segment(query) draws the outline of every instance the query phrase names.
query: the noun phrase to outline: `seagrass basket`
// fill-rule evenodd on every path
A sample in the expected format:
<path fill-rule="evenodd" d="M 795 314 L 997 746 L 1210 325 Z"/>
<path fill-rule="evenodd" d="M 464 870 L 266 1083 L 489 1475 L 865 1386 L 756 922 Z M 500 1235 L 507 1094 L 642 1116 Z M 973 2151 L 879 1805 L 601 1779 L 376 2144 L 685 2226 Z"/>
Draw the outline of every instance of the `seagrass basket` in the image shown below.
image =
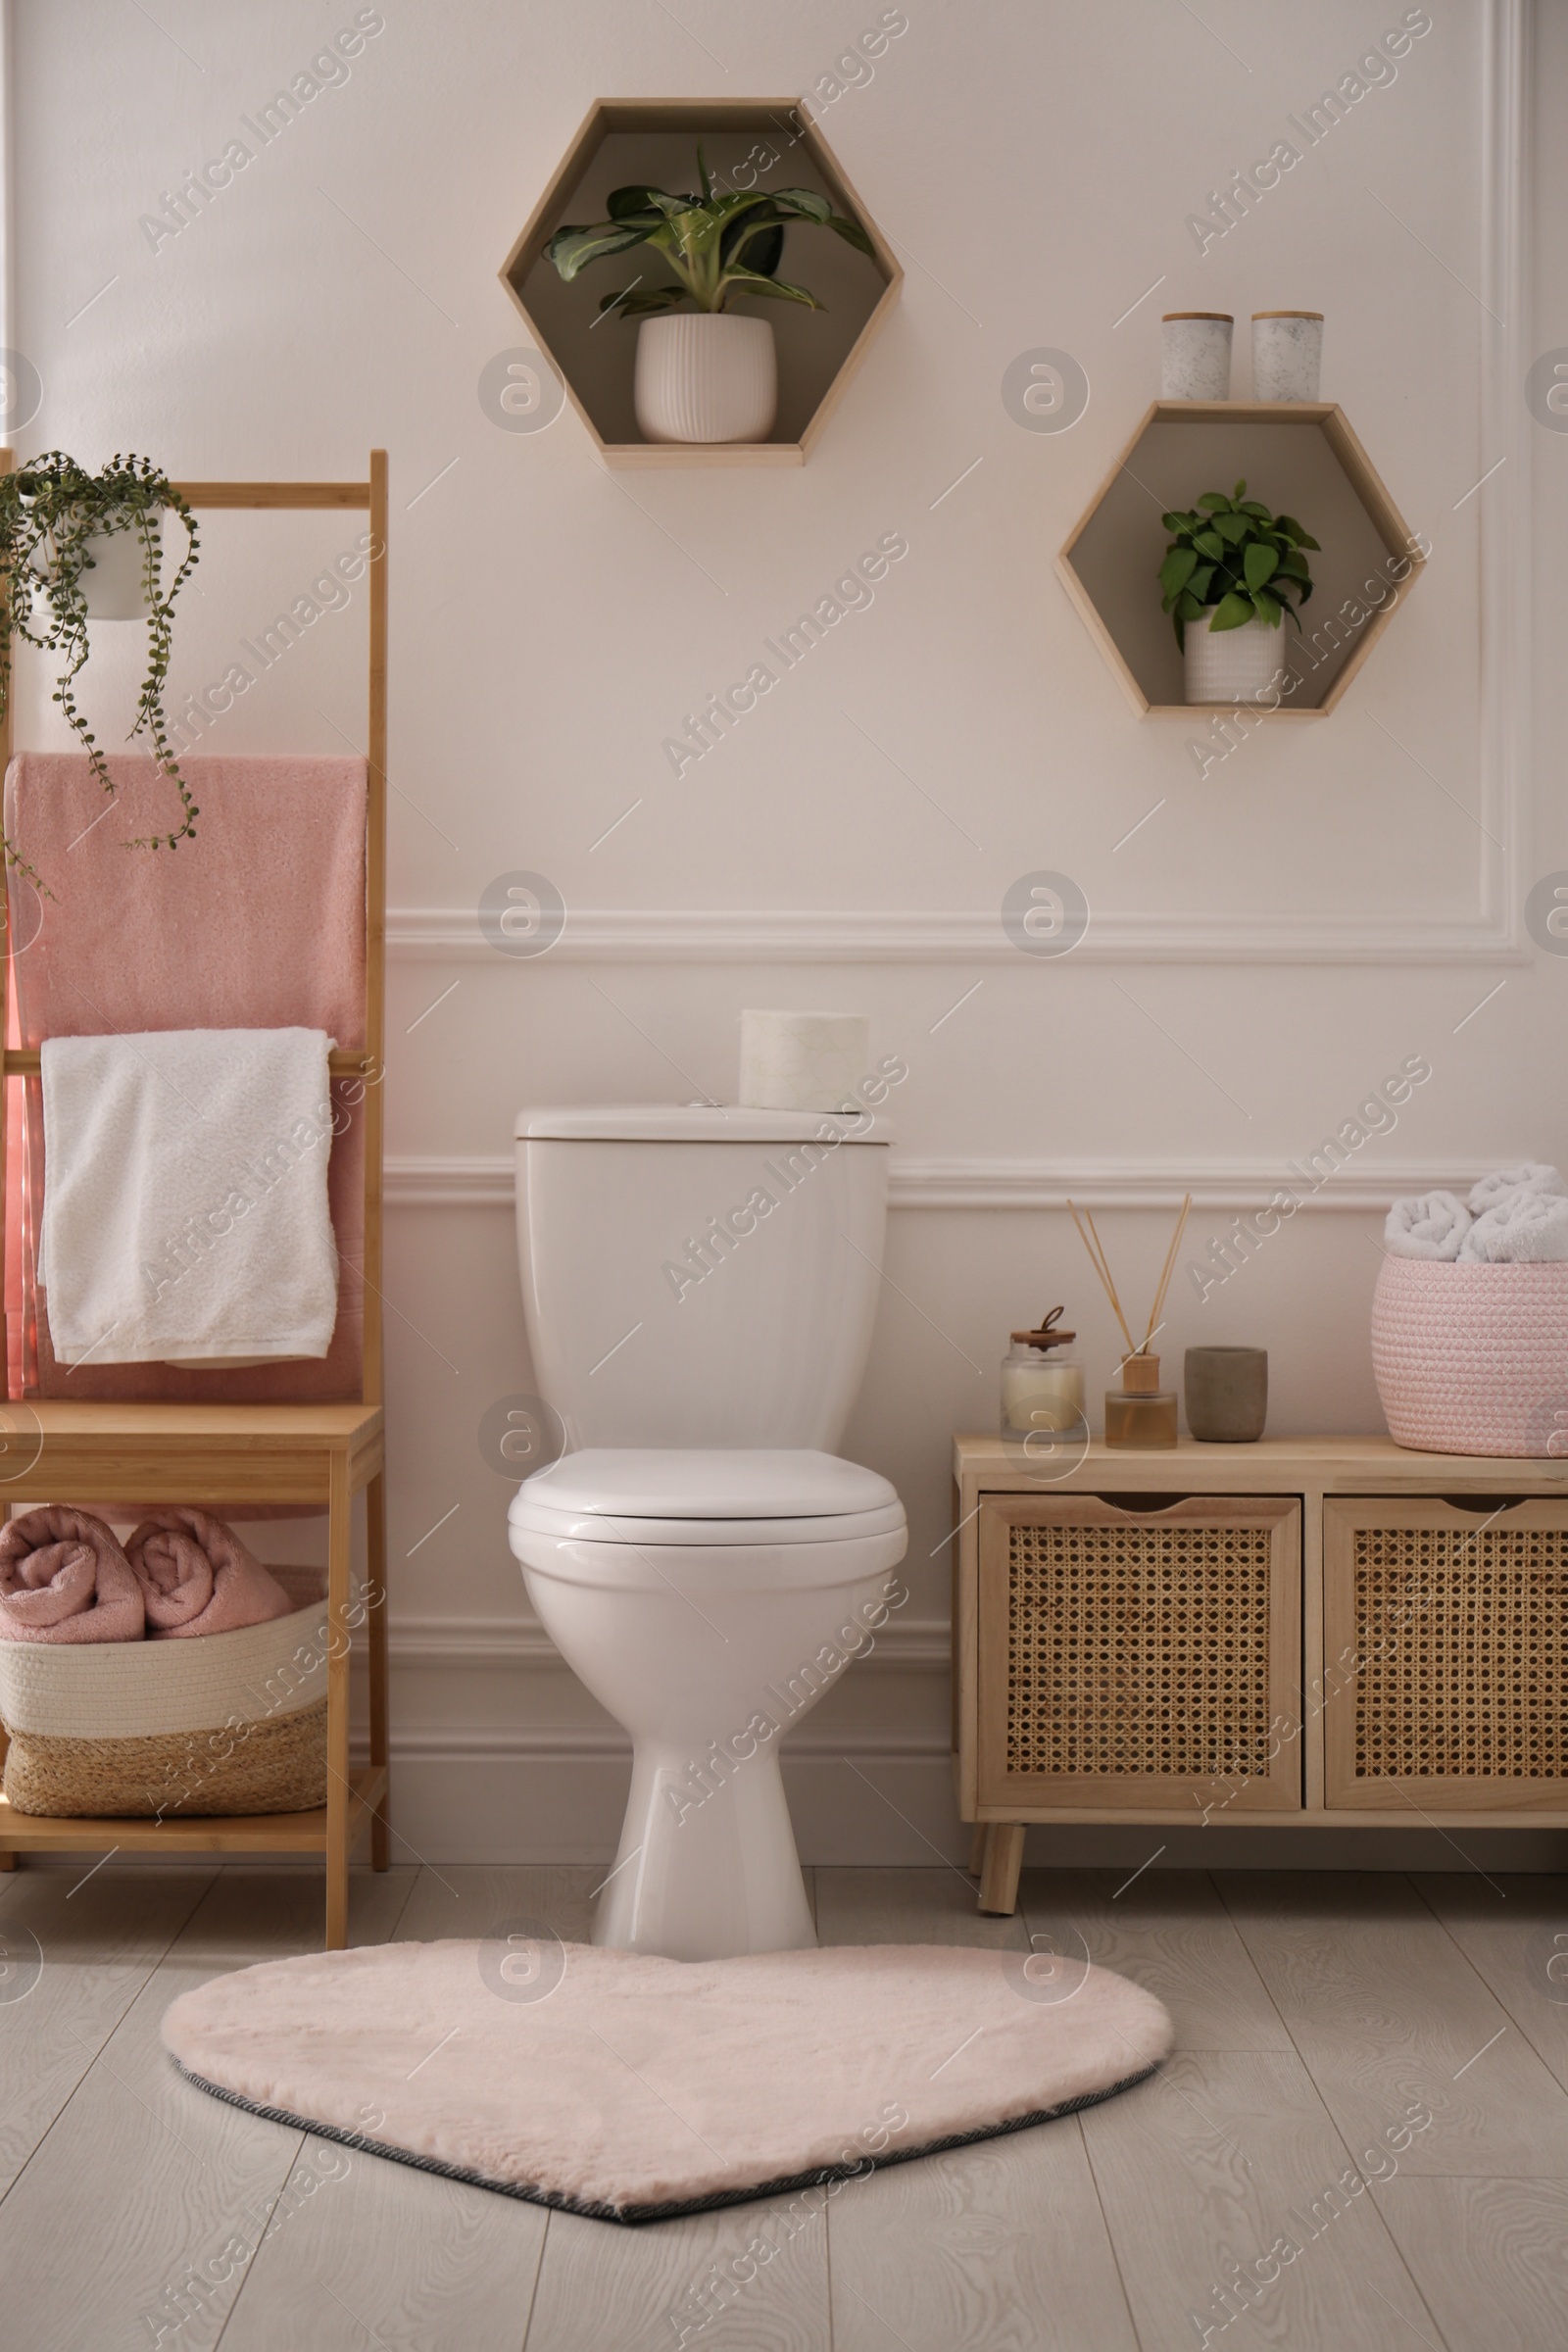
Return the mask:
<path fill-rule="evenodd" d="M 326 1696 L 327 1616 L 321 1571 L 274 1566 L 270 1572 L 299 1604 L 290 1615 L 237 1631 L 186 1639 L 60 1645 L 0 1642 L 0 1718 L 9 1737 L 4 1772 L 5 1796 L 17 1813 L 57 1817 L 134 1817 L 253 1815 L 318 1808 L 326 1802 Z"/>

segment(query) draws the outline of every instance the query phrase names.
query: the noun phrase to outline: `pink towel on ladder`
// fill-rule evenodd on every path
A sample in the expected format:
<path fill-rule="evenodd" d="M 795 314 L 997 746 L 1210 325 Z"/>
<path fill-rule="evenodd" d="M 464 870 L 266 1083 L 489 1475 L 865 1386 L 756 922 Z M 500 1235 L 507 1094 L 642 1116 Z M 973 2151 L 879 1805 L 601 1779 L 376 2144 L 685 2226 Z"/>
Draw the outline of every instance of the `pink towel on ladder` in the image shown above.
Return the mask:
<path fill-rule="evenodd" d="M 145 758 L 109 760 L 118 794 L 110 805 L 80 754 L 20 754 L 5 780 L 10 835 L 54 895 L 44 901 L 13 870 L 10 885 L 20 1040 L 198 1027 L 320 1028 L 350 1050 L 365 1040 L 366 762 L 353 758 L 191 757 L 181 766 L 200 809 L 196 838 L 174 853 L 128 850 L 128 839 L 169 829 L 171 788 Z M 325 1359 L 219 1373 L 153 1364 L 69 1367 L 56 1363 L 48 1339 L 46 1300 L 32 1279 L 44 1173 L 39 1082 L 28 1080 L 24 1179 L 7 1248 L 21 1250 L 24 1275 L 22 1356 L 25 1395 L 84 1398 L 220 1402 L 343 1400 L 360 1396 L 363 1302 L 364 1084 L 333 1082 L 341 1116 L 328 1166 L 329 1206 L 340 1258 L 339 1308 L 331 1348 Z"/>
<path fill-rule="evenodd" d="M 0 1528 L 0 1639 L 28 1643 L 78 1643 L 141 1640 L 146 1627 L 141 1583 L 109 1527 L 95 1516 L 56 1504 L 36 1508 Z"/>
<path fill-rule="evenodd" d="M 147 1517 L 126 1540 L 125 1554 L 143 1592 L 148 1633 L 153 1639 L 203 1636 L 266 1622 L 290 1613 L 295 1604 L 228 1526 L 201 1510 L 172 1506 Z"/>

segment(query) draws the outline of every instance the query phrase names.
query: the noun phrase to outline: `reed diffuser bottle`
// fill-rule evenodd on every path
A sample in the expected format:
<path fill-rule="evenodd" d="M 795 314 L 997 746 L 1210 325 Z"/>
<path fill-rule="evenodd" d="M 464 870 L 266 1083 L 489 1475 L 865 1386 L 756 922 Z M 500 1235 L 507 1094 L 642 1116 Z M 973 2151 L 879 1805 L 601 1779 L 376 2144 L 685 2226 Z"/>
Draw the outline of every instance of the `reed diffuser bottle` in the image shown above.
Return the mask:
<path fill-rule="evenodd" d="M 1121 1387 L 1105 1391 L 1105 1446 L 1129 1449 L 1156 1449 L 1176 1446 L 1178 1432 L 1176 1394 L 1159 1387 L 1160 1357 L 1145 1348 L 1126 1356 L 1121 1366 Z"/>
<path fill-rule="evenodd" d="M 1108 1448 L 1135 1449 L 1174 1448 L 1178 1439 L 1177 1400 L 1174 1392 L 1159 1388 L 1160 1358 L 1151 1351 L 1151 1341 L 1161 1327 L 1160 1319 L 1191 1203 L 1191 1194 L 1185 1195 L 1142 1343 L 1133 1340 L 1092 1213 L 1086 1210 L 1087 1233 L 1071 1200 L 1067 1205 L 1111 1305 L 1128 1349 L 1120 1368 L 1120 1386 L 1105 1393 L 1105 1443 Z"/>

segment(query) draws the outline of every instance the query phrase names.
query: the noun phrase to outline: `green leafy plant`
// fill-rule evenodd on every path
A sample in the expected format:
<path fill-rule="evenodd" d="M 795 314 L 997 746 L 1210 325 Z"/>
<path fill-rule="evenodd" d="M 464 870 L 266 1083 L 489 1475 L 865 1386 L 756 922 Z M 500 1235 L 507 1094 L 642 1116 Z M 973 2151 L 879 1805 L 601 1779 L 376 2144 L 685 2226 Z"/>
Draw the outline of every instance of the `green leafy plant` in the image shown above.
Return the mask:
<path fill-rule="evenodd" d="M 673 194 L 641 184 L 614 189 L 608 199 L 610 220 L 589 226 L 562 226 L 543 249 L 564 282 L 571 282 L 587 265 L 645 245 L 662 255 L 675 275 L 675 282 L 633 286 L 601 299 L 601 315 L 617 308 L 625 318 L 656 317 L 689 300 L 701 313 L 723 313 L 736 295 L 744 293 L 824 308 L 807 289 L 777 278 L 786 225 L 793 222 L 829 227 L 861 253 L 874 254 L 868 236 L 857 220 L 836 215 L 826 197 L 807 189 L 758 190 L 715 196 L 701 144 L 697 151 L 701 194 Z"/>
<path fill-rule="evenodd" d="M 1299 628 L 1296 608 L 1309 599 L 1313 587 L 1304 551 L 1319 551 L 1319 544 L 1291 515 L 1273 515 L 1264 504 L 1245 498 L 1245 478 L 1229 497 L 1214 491 L 1202 495 L 1192 512 L 1169 511 L 1161 518 L 1173 537 L 1159 569 L 1163 611 L 1171 614 L 1178 646 L 1185 648 L 1185 626 L 1209 612 L 1208 629 L 1217 632 L 1240 627 L 1255 617 L 1277 628 L 1287 612 Z"/>
<path fill-rule="evenodd" d="M 95 564 L 90 544 L 95 537 L 135 533 L 142 549 L 142 585 L 147 608 L 148 662 L 127 741 L 146 734 L 158 767 L 176 786 L 182 822 L 170 833 L 139 839 L 126 846 L 157 849 L 193 837 L 198 809 L 170 745 L 162 698 L 171 659 L 173 600 L 197 561 L 197 527 L 189 507 L 162 472 L 141 457 L 117 455 L 95 475 L 63 453 L 53 450 L 0 479 L 0 716 L 10 705 L 12 634 L 61 659 L 54 695 L 107 794 L 116 790 L 105 757 L 75 699 L 75 681 L 88 660 L 90 645 L 84 580 Z M 165 509 L 176 513 L 187 534 L 183 556 L 166 587 L 161 582 L 160 517 Z M 4 853 L 12 863 L 25 865 L 7 838 Z"/>

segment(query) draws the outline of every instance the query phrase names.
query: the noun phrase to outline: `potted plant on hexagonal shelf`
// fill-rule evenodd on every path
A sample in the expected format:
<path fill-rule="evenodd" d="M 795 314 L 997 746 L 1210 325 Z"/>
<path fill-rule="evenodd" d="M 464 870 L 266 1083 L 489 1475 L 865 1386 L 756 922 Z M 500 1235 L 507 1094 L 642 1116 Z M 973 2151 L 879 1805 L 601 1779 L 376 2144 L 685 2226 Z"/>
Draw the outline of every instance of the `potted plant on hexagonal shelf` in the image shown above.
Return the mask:
<path fill-rule="evenodd" d="M 714 194 L 701 145 L 697 151 L 701 194 L 672 194 L 647 186 L 618 187 L 608 197 L 609 220 L 589 226 L 562 226 L 544 249 L 564 282 L 570 282 L 589 264 L 646 245 L 673 271 L 673 282 L 650 282 L 645 274 L 601 301 L 600 311 L 641 320 L 633 384 L 638 428 L 653 443 L 761 442 L 771 433 L 776 412 L 776 359 L 770 322 L 733 312 L 732 301 L 747 295 L 823 308 L 809 290 L 777 277 L 787 225 L 827 226 L 868 257 L 875 251 L 859 222 L 836 214 L 826 197 L 805 188 Z"/>
<path fill-rule="evenodd" d="M 1275 515 L 1260 502 L 1246 499 L 1244 478 L 1229 497 L 1217 492 L 1203 493 L 1193 512 L 1168 511 L 1161 519 L 1173 536 L 1159 570 L 1163 610 L 1170 613 L 1186 670 L 1186 701 L 1190 704 L 1252 701 L 1267 689 L 1284 666 L 1283 620 L 1287 613 L 1298 629 L 1296 609 L 1313 593 L 1305 550 L 1318 551 L 1319 545 L 1292 515 Z"/>

